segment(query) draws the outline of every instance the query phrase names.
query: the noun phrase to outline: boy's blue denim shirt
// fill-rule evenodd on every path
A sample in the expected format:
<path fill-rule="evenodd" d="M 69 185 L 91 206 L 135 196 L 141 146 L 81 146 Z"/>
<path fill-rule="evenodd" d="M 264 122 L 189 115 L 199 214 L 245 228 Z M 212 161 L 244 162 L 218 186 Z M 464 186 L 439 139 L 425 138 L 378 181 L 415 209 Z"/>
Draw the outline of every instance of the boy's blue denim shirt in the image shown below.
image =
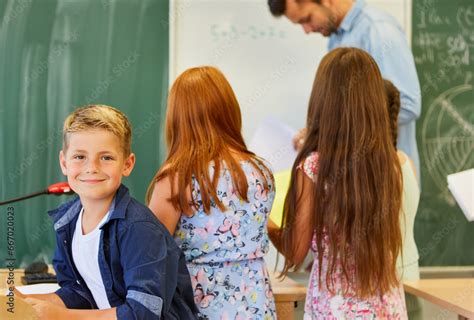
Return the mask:
<path fill-rule="evenodd" d="M 111 212 L 107 221 L 102 227 L 99 247 L 98 262 L 106 293 L 111 307 L 117 307 L 116 314 L 118 319 L 197 319 L 197 309 L 194 303 L 191 281 L 183 254 L 167 230 L 147 207 L 130 197 L 128 189 L 122 184 L 114 197 Z M 96 309 L 97 306 L 90 291 L 78 271 L 73 261 L 71 247 L 77 219 L 82 206 L 80 199 L 77 197 L 71 201 L 48 213 L 54 221 L 57 244 L 53 261 L 60 289 L 56 292 L 68 308 L 81 309 Z"/>

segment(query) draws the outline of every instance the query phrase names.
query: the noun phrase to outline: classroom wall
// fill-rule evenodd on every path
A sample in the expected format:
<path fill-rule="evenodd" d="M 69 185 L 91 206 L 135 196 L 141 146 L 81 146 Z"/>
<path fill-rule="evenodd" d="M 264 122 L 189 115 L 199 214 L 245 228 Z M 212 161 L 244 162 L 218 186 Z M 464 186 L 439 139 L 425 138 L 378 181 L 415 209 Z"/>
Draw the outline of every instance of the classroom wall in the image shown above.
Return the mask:
<path fill-rule="evenodd" d="M 91 103 L 100 103 L 112 105 L 128 114 L 134 130 L 132 147 L 137 157 L 137 163 L 131 177 L 125 180 L 133 195 L 143 202 L 147 186 L 159 164 L 162 156 L 161 127 L 168 88 L 168 2 L 159 0 L 125 0 L 109 1 L 83 0 L 79 1 L 61 0 L 8 0 L 0 3 L 0 201 L 44 189 L 47 185 L 64 180 L 59 167 L 58 156 L 62 141 L 61 133 L 63 120 L 75 107 Z M 72 197 L 43 196 L 11 205 L 14 209 L 15 233 L 15 253 L 17 266 L 23 266 L 37 259 L 44 259 L 50 263 L 55 243 L 53 228 L 47 212 Z M 6 232 L 7 206 L 0 206 L 0 259 L 2 266 L 8 254 Z"/>
<path fill-rule="evenodd" d="M 420 204 L 415 223 L 415 237 L 420 255 L 420 265 L 474 265 L 474 251 L 472 247 L 474 240 L 474 222 L 468 222 L 448 188 L 447 175 L 474 167 L 474 56 L 471 51 L 474 46 L 474 2 L 470 0 L 413 0 L 413 51 L 422 93 L 422 114 L 417 123 L 417 138 L 421 164 L 422 190 Z"/>

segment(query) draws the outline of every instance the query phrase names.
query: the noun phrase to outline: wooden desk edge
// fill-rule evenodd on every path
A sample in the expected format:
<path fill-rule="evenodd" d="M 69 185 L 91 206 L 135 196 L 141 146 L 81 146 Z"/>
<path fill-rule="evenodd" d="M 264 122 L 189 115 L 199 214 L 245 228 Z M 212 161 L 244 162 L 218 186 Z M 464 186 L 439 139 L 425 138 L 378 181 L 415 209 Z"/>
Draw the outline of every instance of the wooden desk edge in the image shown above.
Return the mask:
<path fill-rule="evenodd" d="M 295 302 L 304 301 L 306 297 L 306 287 L 298 283 L 290 278 L 287 278 L 283 281 L 279 281 L 276 277 L 272 275 L 271 278 L 271 282 L 274 295 L 275 302 L 283 303 L 288 302 Z M 22 275 L 24 274 L 24 269 L 19 268 L 15 270 L 15 285 L 19 286 L 23 285 L 20 280 Z M 0 269 L 0 280 L 6 277 L 8 273 L 8 269 Z M 0 293 L 7 290 L 5 284 L 6 283 L 0 283 Z M 49 272 L 54 273 L 54 269 L 50 266 Z"/>
<path fill-rule="evenodd" d="M 300 290 L 302 291 L 297 290 L 299 291 L 288 293 L 275 293 L 274 291 L 274 296 L 275 302 L 290 302 L 301 301 L 305 300 L 306 296 L 306 290 Z"/>
<path fill-rule="evenodd" d="M 271 284 L 274 296 L 275 302 L 293 302 L 305 300 L 307 291 L 307 287 L 302 285 L 288 277 L 282 280 L 278 279 L 276 274 L 271 274 L 270 279 Z"/>
<path fill-rule="evenodd" d="M 474 317 L 474 312 L 470 311 L 446 301 L 423 291 L 413 286 L 409 283 L 403 283 L 405 292 L 409 293 L 424 299 L 437 305 L 453 312 L 469 319 Z"/>

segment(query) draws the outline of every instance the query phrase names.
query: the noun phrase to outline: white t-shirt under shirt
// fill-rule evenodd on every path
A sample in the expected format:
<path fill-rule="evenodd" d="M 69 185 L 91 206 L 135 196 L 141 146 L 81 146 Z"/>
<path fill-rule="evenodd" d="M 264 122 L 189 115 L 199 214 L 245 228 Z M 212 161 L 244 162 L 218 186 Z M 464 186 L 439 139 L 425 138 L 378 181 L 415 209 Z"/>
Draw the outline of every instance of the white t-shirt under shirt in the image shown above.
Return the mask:
<path fill-rule="evenodd" d="M 100 228 L 107 220 L 110 213 L 110 210 L 99 223 L 94 230 L 85 235 L 82 232 L 82 219 L 84 208 L 82 208 L 77 221 L 72 243 L 72 256 L 77 269 L 91 292 L 99 309 L 106 309 L 111 308 L 106 293 L 100 271 L 98 260 L 99 243 L 102 230 Z"/>

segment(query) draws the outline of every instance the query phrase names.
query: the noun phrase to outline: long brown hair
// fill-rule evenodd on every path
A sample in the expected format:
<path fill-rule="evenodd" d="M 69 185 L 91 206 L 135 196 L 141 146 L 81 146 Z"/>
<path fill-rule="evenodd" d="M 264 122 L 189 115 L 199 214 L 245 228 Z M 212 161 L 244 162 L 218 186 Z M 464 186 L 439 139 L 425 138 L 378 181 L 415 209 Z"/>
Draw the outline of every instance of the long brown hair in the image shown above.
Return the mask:
<path fill-rule="evenodd" d="M 323 254 L 328 249 L 329 258 L 325 284 L 330 291 L 334 291 L 333 281 L 338 259 L 341 263 L 343 279 L 347 285 L 343 288 L 346 293 L 349 285 L 358 297 L 362 298 L 378 293 L 384 293 L 398 285 L 396 261 L 401 249 L 402 241 L 399 223 L 402 191 L 401 169 L 391 139 L 384 87 L 380 72 L 372 57 L 358 48 L 340 48 L 332 51 L 323 58 L 318 69 L 310 98 L 307 121 L 307 138 L 293 166 L 289 192 L 286 197 L 283 217 L 282 248 L 285 258 L 284 276 L 290 269 L 300 267 L 294 263 L 294 251 L 300 230 L 295 229 L 296 213 L 299 199 L 295 189 L 296 169 L 314 150 L 319 154 L 319 166 L 311 205 L 312 209 L 311 220 L 307 224 L 315 234 L 318 256 L 320 285 Z M 329 237 L 329 245 L 324 249 L 323 238 L 324 233 Z M 355 268 L 353 272 L 349 272 L 351 265 Z"/>
<path fill-rule="evenodd" d="M 398 127 L 398 116 L 400 109 L 400 93 L 396 86 L 392 82 L 388 80 L 384 79 L 384 85 L 387 99 L 387 103 L 391 133 L 393 144 L 395 148 L 397 147 Z"/>
<path fill-rule="evenodd" d="M 238 102 L 230 85 L 223 74 L 214 67 L 205 66 L 186 70 L 176 79 L 170 91 L 168 99 L 166 122 L 166 138 L 168 153 L 166 160 L 149 185 L 146 198 L 148 204 L 156 182 L 166 177 L 173 181 L 177 178 L 177 189 L 171 184 L 171 196 L 170 200 L 174 207 L 184 213 L 189 213 L 195 209 L 195 204 L 189 202 L 187 189 L 191 186 L 193 177 L 198 183 L 205 213 L 210 213 L 211 199 L 224 212 L 225 207 L 217 196 L 216 190 L 221 167 L 223 163 L 230 171 L 235 189 L 242 200 L 248 201 L 247 195 L 248 185 L 246 177 L 239 163 L 240 159 L 249 161 L 261 175 L 264 187 L 267 191 L 269 187 L 266 177 L 273 179 L 273 175 L 260 158 L 248 150 L 241 134 L 242 121 Z M 212 161 L 215 165 L 213 177 L 209 173 L 209 166 Z"/>

